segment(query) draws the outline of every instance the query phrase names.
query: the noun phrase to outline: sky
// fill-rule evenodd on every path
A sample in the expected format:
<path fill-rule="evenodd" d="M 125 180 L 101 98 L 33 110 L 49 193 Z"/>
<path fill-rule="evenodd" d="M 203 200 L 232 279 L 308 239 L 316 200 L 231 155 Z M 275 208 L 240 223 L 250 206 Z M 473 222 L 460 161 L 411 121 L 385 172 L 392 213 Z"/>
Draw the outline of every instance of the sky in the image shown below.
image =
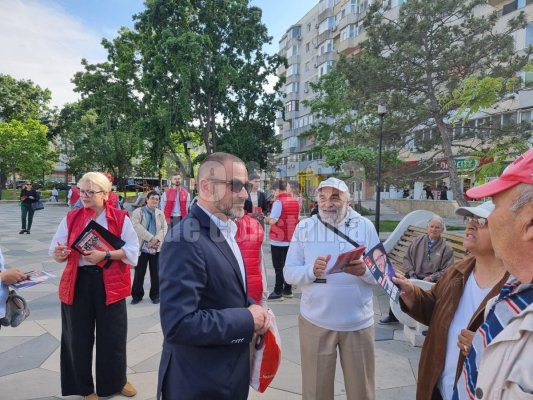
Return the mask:
<path fill-rule="evenodd" d="M 132 16 L 144 9 L 143 0 L 0 0 L 0 69 L 0 73 L 10 75 L 17 79 L 30 79 L 41 87 L 50 89 L 52 93 L 52 105 L 61 107 L 64 103 L 76 101 L 78 97 L 70 81 L 75 72 L 82 70 L 80 62 L 83 57 L 91 63 L 105 61 L 106 53 L 100 44 L 103 37 L 113 39 L 121 26 L 133 27 Z M 272 44 L 265 47 L 265 51 L 272 54 L 278 50 L 278 41 L 288 28 L 299 20 L 316 4 L 319 0 L 251 0 L 251 5 L 257 6 L 263 9 L 263 22 L 267 27 L 270 35 L 274 37 Z"/>

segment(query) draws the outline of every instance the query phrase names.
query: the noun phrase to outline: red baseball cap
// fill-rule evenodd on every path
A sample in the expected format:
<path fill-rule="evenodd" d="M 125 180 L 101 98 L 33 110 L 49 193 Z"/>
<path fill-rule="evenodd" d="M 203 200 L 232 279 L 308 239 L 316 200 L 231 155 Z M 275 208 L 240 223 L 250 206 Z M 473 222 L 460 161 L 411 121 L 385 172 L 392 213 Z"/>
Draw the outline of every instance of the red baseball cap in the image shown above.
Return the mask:
<path fill-rule="evenodd" d="M 521 183 L 533 185 L 533 148 L 527 151 L 506 167 L 500 177 L 484 184 L 470 189 L 466 192 L 467 196 L 471 198 L 479 198 L 492 196 L 501 192 L 509 189 Z"/>

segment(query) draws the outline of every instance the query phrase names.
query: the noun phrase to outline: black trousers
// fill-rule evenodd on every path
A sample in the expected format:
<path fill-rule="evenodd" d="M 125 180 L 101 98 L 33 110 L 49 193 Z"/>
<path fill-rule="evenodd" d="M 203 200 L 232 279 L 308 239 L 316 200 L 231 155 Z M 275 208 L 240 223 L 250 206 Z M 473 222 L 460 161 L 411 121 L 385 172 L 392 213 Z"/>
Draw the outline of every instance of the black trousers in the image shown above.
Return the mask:
<path fill-rule="evenodd" d="M 32 209 L 31 204 L 32 203 L 26 203 L 22 202 L 21 205 L 21 214 L 22 230 L 31 230 L 33 220 L 34 212 L 36 212 Z"/>
<path fill-rule="evenodd" d="M 147 268 L 149 264 L 150 280 L 150 287 L 149 296 L 152 300 L 159 299 L 159 279 L 158 268 L 159 252 L 152 254 L 141 252 L 139 256 L 137 265 L 135 269 L 132 287 L 132 298 L 140 300 L 144 295 L 144 280 Z"/>
<path fill-rule="evenodd" d="M 283 290 L 290 291 L 293 287 L 284 281 L 283 272 L 284 267 L 287 254 L 289 247 L 287 246 L 279 246 L 271 245 L 272 262 L 275 272 L 275 283 L 274 292 L 277 294 L 281 294 Z"/>
<path fill-rule="evenodd" d="M 79 267 L 73 305 L 61 304 L 62 327 L 60 363 L 62 396 L 75 395 L 86 396 L 95 393 L 92 372 L 92 364 L 93 348 L 96 340 L 96 394 L 100 397 L 110 396 L 121 391 L 126 383 L 126 352 L 127 330 L 127 313 L 125 299 L 119 301 L 108 306 L 105 305 L 105 292 L 102 272 L 98 266 Z"/>

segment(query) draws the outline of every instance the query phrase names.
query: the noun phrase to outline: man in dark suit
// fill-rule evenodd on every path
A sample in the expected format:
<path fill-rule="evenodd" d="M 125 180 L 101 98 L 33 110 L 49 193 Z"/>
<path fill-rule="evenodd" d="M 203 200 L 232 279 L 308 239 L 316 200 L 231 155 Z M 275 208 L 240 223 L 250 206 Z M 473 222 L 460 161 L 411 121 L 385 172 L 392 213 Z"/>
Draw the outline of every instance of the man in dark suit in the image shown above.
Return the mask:
<path fill-rule="evenodd" d="M 235 239 L 236 225 L 231 219 L 243 215 L 244 200 L 249 196 L 245 189 L 247 174 L 245 165 L 238 157 L 225 153 L 213 153 L 207 157 L 201 165 L 198 174 L 199 199 L 186 218 L 172 229 L 167 236 L 160 255 L 160 316 L 164 339 L 158 381 L 158 399 L 169 400 L 205 399 L 230 400 L 247 399 L 249 384 L 249 345 L 255 332 L 261 334 L 267 330 L 270 322 L 266 311 L 260 306 L 252 303 L 246 292 L 246 278 L 243 260 Z"/>
<path fill-rule="evenodd" d="M 245 202 L 244 207 L 245 211 L 252 216 L 258 220 L 259 220 L 264 229 L 264 216 L 268 211 L 268 207 L 265 193 L 259 190 L 260 182 L 260 176 L 254 173 L 249 176 L 248 184 L 249 186 L 249 193 L 248 197 Z M 254 207 L 258 207 L 262 210 L 259 212 L 254 212 Z"/>

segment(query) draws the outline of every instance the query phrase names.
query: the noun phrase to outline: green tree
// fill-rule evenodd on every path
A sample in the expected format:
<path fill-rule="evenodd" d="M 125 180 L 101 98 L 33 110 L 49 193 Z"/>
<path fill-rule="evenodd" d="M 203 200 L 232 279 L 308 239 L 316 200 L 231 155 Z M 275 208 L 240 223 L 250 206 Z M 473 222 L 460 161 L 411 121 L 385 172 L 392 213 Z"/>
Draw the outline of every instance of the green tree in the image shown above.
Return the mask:
<path fill-rule="evenodd" d="M 269 94 L 264 91 L 268 76 L 275 74 L 276 69 L 282 61 L 278 56 L 269 56 L 261 50 L 263 45 L 271 41 L 265 26 L 261 22 L 261 10 L 255 7 L 248 7 L 248 0 L 154 0 L 147 3 L 147 9 L 135 17 L 136 42 L 139 50 L 137 62 L 142 73 L 141 82 L 146 110 L 162 118 L 156 140 L 158 150 L 175 151 L 176 143 L 171 142 L 172 133 L 177 134 L 182 143 L 199 133 L 208 154 L 216 150 L 220 135 L 231 135 L 223 140 L 227 144 L 233 140 L 232 135 L 240 137 L 259 134 L 259 140 L 264 140 L 267 147 L 273 142 L 275 111 L 281 107 L 275 96 L 281 82 L 275 88 L 275 94 Z M 252 120 L 256 126 L 251 130 Z"/>
<path fill-rule="evenodd" d="M 48 104 L 51 98 L 51 92 L 47 89 L 43 89 L 29 80 L 17 80 L 8 75 L 0 74 L 0 121 L 10 121 L 14 119 L 22 120 L 30 118 L 39 120 L 46 117 L 49 111 Z"/>
<path fill-rule="evenodd" d="M 11 174 L 14 190 L 16 187 L 17 173 L 21 173 L 26 178 L 41 176 L 43 172 L 50 172 L 57 156 L 50 150 L 47 137 L 47 127 L 38 121 L 33 119 L 27 119 L 23 121 L 13 119 L 8 122 L 0 122 L 0 152 L 0 158 L 3 171 L 7 171 Z"/>
<path fill-rule="evenodd" d="M 411 0 L 402 5 L 396 20 L 385 18 L 380 2 L 375 2 L 369 9 L 364 24 L 367 35 L 361 54 L 351 59 L 341 60 L 335 69 L 338 79 L 346 83 L 359 123 L 357 132 L 360 142 L 366 141 L 366 132 L 375 131 L 379 121 L 374 115 L 378 102 L 385 102 L 389 111 L 385 118 L 385 128 L 391 125 L 396 131 L 387 142 L 399 148 L 412 138 L 413 128 L 425 125 L 436 129 L 439 138 L 428 144 L 426 150 L 432 150 L 435 156 L 440 153 L 447 161 L 451 189 L 457 202 L 464 202 L 459 187 L 452 146 L 457 144 L 452 141 L 453 118 L 464 103 L 453 101 L 455 95 L 468 77 L 511 79 L 526 63 L 531 50 L 518 54 L 514 52 L 512 32 L 526 25 L 524 14 L 510 20 L 505 31 L 497 33 L 495 27 L 498 16 L 496 12 L 474 15 L 474 11 L 487 6 L 485 0 L 443 0 L 437 1 Z"/>

